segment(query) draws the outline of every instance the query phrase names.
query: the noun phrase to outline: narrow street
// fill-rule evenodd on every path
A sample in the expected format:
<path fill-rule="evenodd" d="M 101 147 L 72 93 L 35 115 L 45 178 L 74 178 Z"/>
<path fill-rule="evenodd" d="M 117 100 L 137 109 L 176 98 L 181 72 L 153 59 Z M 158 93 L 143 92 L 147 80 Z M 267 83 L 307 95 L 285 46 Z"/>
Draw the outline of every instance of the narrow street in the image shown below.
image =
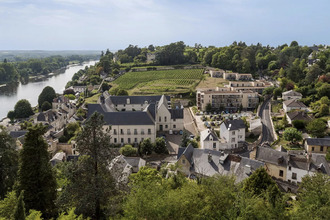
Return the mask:
<path fill-rule="evenodd" d="M 263 136 L 262 137 L 261 144 L 265 142 L 268 142 L 270 145 L 274 140 L 274 139 L 272 131 L 273 130 L 271 122 L 271 117 L 269 113 L 270 101 L 270 99 L 264 101 L 260 108 L 259 115 L 262 121 L 262 132 Z"/>

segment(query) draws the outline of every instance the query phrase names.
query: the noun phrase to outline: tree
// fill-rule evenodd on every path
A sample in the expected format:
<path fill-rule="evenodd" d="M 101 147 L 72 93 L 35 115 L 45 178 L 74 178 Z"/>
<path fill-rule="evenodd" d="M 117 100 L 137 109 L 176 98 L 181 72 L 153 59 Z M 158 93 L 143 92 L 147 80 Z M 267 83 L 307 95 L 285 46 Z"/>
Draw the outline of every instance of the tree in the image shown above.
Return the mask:
<path fill-rule="evenodd" d="M 159 138 L 156 138 L 154 149 L 155 153 L 159 154 L 168 153 L 168 151 L 166 145 L 165 139 L 161 137 L 157 137 Z"/>
<path fill-rule="evenodd" d="M 50 103 L 52 103 L 54 98 L 56 98 L 56 94 L 54 89 L 52 87 L 48 86 L 46 86 L 42 91 L 39 96 L 38 99 L 38 104 L 40 108 L 45 101 L 46 101 Z"/>
<path fill-rule="evenodd" d="M 282 92 L 281 88 L 277 88 L 273 90 L 273 96 L 274 100 L 277 100 L 277 97 L 281 96 Z"/>
<path fill-rule="evenodd" d="M 108 83 L 103 83 L 102 86 L 102 91 L 106 91 L 110 89 L 110 87 Z"/>
<path fill-rule="evenodd" d="M 28 128 L 28 132 L 25 137 L 25 141 L 23 148 L 20 152 L 20 159 L 18 175 L 18 189 L 20 192 L 24 191 L 24 200 L 27 210 L 33 209 L 41 211 L 46 219 L 56 215 L 56 208 L 54 203 L 56 198 L 56 181 L 49 161 L 50 159 L 48 151 L 48 145 L 45 141 L 42 135 L 46 132 L 47 128 L 40 124 L 32 127 Z"/>
<path fill-rule="evenodd" d="M 43 103 L 41 107 L 42 111 L 46 111 L 52 108 L 52 105 L 47 101 L 43 102 Z"/>
<path fill-rule="evenodd" d="M 31 105 L 28 100 L 24 99 L 20 99 L 16 104 L 14 108 L 15 117 L 18 118 L 26 118 L 34 114 L 33 110 L 32 109 Z"/>
<path fill-rule="evenodd" d="M 14 217 L 14 211 L 17 204 L 18 198 L 17 200 L 16 192 L 14 191 L 10 191 L 3 200 L 0 200 L 0 219 L 13 219 Z"/>
<path fill-rule="evenodd" d="M 295 209 L 295 217 L 298 219 L 330 219 L 330 209 L 329 205 L 330 201 L 330 177 L 318 172 L 313 175 L 305 175 L 302 179 L 302 181 L 298 188 L 297 201 L 297 209 Z"/>
<path fill-rule="evenodd" d="M 139 149 L 140 154 L 145 155 L 149 155 L 151 154 L 153 150 L 153 146 L 151 142 L 150 138 L 146 138 L 148 139 L 144 139 L 140 144 L 140 151 Z"/>
<path fill-rule="evenodd" d="M 115 94 L 118 96 L 127 96 L 128 94 L 128 92 L 127 91 L 123 89 L 119 89 L 117 93 Z"/>
<path fill-rule="evenodd" d="M 328 83 L 324 83 L 318 88 L 317 89 L 317 94 L 319 98 L 326 96 L 329 98 L 330 98 L 330 84 Z"/>
<path fill-rule="evenodd" d="M 103 131 L 104 122 L 102 114 L 94 112 L 86 122 L 82 130 L 77 137 L 77 149 L 81 156 L 78 162 L 73 164 L 68 168 L 67 175 L 69 184 L 65 187 L 64 191 L 59 200 L 61 205 L 65 208 L 68 207 L 76 207 L 77 214 L 82 214 L 86 217 L 88 216 L 94 219 L 100 219 L 105 208 L 114 191 L 113 186 L 113 181 L 109 170 L 107 169 L 108 163 L 113 157 L 113 152 L 110 145 L 110 136 Z"/>
<path fill-rule="evenodd" d="M 121 147 L 119 152 L 121 152 L 119 153 L 125 156 L 136 156 L 137 152 L 137 149 L 133 147 L 131 146 L 133 145 L 126 145 L 122 147 Z"/>
<path fill-rule="evenodd" d="M 296 143 L 297 141 L 301 141 L 302 139 L 302 133 L 295 128 L 286 128 L 283 134 L 284 139 L 291 142 L 292 143 Z"/>
<path fill-rule="evenodd" d="M 155 48 L 152 44 L 148 46 L 148 50 L 152 52 L 155 51 Z"/>
<path fill-rule="evenodd" d="M 288 126 L 288 123 L 287 118 L 285 113 L 281 121 L 281 124 L 284 128 Z"/>
<path fill-rule="evenodd" d="M 188 134 L 186 130 L 184 130 L 182 135 L 180 147 L 187 147 L 189 140 Z"/>
<path fill-rule="evenodd" d="M 7 115 L 7 116 L 12 122 L 14 120 L 15 116 L 15 112 L 13 111 L 9 111 Z"/>
<path fill-rule="evenodd" d="M 14 211 L 14 219 L 17 220 L 24 220 L 25 218 L 25 208 L 23 198 L 24 191 L 21 191 L 19 198 L 18 196 L 18 201 Z"/>
<path fill-rule="evenodd" d="M 318 116 L 320 117 L 325 116 L 329 114 L 329 106 L 326 104 L 321 104 Z"/>
<path fill-rule="evenodd" d="M 313 137 L 323 137 L 325 135 L 324 133 L 326 129 L 326 123 L 321 119 L 317 119 L 313 120 L 308 123 L 306 128 L 308 133 Z"/>
<path fill-rule="evenodd" d="M 0 127 L 0 200 L 4 198 L 7 193 L 11 191 L 14 185 L 17 175 L 18 165 L 17 167 L 18 159 L 18 153 L 16 149 L 16 144 L 15 142 L 3 127 Z"/>
<path fill-rule="evenodd" d="M 305 122 L 302 120 L 296 120 L 292 121 L 292 124 L 295 128 L 300 130 L 305 128 Z"/>
<path fill-rule="evenodd" d="M 206 112 L 211 112 L 212 111 L 212 107 L 211 103 L 208 103 L 206 106 L 206 110 L 205 108 Z"/>

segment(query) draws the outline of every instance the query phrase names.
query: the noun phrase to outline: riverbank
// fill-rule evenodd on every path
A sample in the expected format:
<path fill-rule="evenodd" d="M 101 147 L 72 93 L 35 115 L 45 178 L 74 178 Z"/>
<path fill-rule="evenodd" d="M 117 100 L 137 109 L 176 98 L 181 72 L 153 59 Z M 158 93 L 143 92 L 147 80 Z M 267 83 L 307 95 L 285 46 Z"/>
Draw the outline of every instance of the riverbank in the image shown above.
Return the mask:
<path fill-rule="evenodd" d="M 38 97 L 44 87 L 49 86 L 53 87 L 56 93 L 62 94 L 68 81 L 70 81 L 75 73 L 82 69 L 83 69 L 87 66 L 94 65 L 99 61 L 94 60 L 94 61 L 85 62 L 81 65 L 77 64 L 70 64 L 65 68 L 63 73 L 57 74 L 52 75 L 46 78 L 39 80 L 33 80 L 33 82 L 24 83 L 8 84 L 6 86 L 0 87 L 0 102 L 2 106 L 0 109 L 0 119 L 4 119 L 7 115 L 8 111 L 13 110 L 15 105 L 19 99 L 27 99 L 31 104 L 31 106 L 36 106 Z"/>

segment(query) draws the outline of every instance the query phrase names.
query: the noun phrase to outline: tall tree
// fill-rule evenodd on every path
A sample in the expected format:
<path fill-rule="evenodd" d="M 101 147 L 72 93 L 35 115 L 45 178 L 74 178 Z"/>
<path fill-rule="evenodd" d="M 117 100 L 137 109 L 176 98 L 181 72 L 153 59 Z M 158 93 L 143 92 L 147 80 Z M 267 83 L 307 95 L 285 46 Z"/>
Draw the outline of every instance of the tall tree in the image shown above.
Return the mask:
<path fill-rule="evenodd" d="M 18 191 L 24 191 L 24 200 L 27 210 L 34 209 L 42 212 L 45 218 L 49 218 L 55 215 L 56 211 L 56 208 L 54 203 L 56 198 L 56 181 L 49 160 L 50 160 L 50 156 L 48 152 L 48 145 L 42 136 L 46 132 L 46 128 L 40 124 L 29 128 L 25 138 L 25 142 L 23 148 L 20 152 L 20 157 L 18 177 Z"/>
<path fill-rule="evenodd" d="M 73 164 L 68 173 L 68 181 L 69 183 L 61 196 L 63 199 L 68 198 L 68 204 L 63 204 L 76 208 L 77 213 L 82 214 L 86 217 L 91 217 L 94 219 L 101 219 L 104 208 L 108 203 L 114 190 L 112 178 L 107 166 L 113 155 L 110 145 L 110 136 L 102 130 L 104 123 L 103 116 L 95 111 L 87 121 L 77 137 L 77 149 L 81 156 L 79 159 L 78 163 Z"/>
<path fill-rule="evenodd" d="M 14 140 L 9 136 L 6 130 L 2 127 L 0 127 L 0 200 L 4 198 L 7 193 L 12 190 L 17 174 L 18 166 L 17 167 L 18 159 L 18 153 L 16 149 L 16 145 Z"/>
<path fill-rule="evenodd" d="M 15 117 L 18 118 L 26 118 L 34 114 L 32 109 L 31 105 L 28 100 L 24 99 L 20 99 L 16 104 L 14 108 Z"/>
<path fill-rule="evenodd" d="M 21 191 L 19 198 L 18 196 L 18 201 L 14 211 L 14 219 L 17 220 L 24 220 L 25 218 L 25 208 L 23 198 L 24 191 Z"/>
<path fill-rule="evenodd" d="M 56 94 L 54 89 L 52 87 L 48 86 L 46 86 L 42 91 L 39 96 L 38 99 L 38 104 L 40 108 L 45 101 L 46 101 L 50 103 L 52 103 L 54 98 L 56 98 Z"/>

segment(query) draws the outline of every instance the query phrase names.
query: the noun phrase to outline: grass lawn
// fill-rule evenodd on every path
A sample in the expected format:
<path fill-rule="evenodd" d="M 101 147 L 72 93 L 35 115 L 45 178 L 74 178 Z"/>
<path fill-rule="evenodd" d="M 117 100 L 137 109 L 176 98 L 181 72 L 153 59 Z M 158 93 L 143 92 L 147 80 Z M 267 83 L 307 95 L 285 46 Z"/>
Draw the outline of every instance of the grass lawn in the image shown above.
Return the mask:
<path fill-rule="evenodd" d="M 278 146 L 281 145 L 287 150 L 301 150 L 303 149 L 302 144 L 303 143 L 298 143 L 300 144 L 299 146 L 295 145 L 291 145 L 289 141 L 284 140 L 284 138 L 280 138 L 280 140 L 277 144 Z"/>
<path fill-rule="evenodd" d="M 100 94 L 96 94 L 90 97 L 85 99 L 85 103 L 87 103 L 96 104 L 98 99 L 101 94 L 99 93 Z"/>
<path fill-rule="evenodd" d="M 226 80 L 222 78 L 213 78 L 208 75 L 205 75 L 205 79 L 201 80 L 199 84 L 198 83 L 197 88 L 209 88 L 222 87 L 227 84 L 228 84 L 228 80 Z"/>
<path fill-rule="evenodd" d="M 130 72 L 126 73 L 111 83 L 113 87 L 114 86 L 128 91 L 130 95 L 152 95 L 169 94 L 173 94 L 189 92 L 190 90 L 195 88 L 202 78 L 203 73 L 203 69 L 176 69 L 174 70 L 146 71 L 140 72 Z"/>

